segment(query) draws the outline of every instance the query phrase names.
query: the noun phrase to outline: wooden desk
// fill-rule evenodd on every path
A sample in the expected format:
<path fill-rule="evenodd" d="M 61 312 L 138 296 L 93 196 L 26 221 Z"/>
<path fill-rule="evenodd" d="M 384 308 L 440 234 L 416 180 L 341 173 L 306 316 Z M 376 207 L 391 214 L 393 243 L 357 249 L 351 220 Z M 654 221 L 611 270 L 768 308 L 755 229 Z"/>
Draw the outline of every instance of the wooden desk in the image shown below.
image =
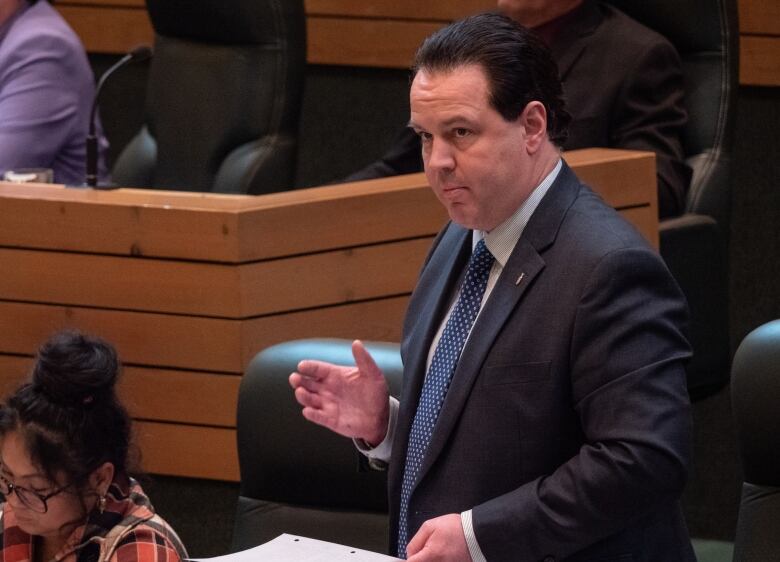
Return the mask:
<path fill-rule="evenodd" d="M 100 335 L 116 345 L 126 366 L 121 392 L 134 418 L 145 470 L 154 473 L 231 480 L 239 480 L 235 439 L 235 406 L 241 374 L 252 357 L 264 347 L 290 339 L 322 336 L 397 341 L 406 302 L 433 236 L 447 219 L 421 173 L 413 175 L 259 196 L 220 195 L 129 189 L 109 191 L 0 183 L 0 392 L 8 391 L 26 374 L 37 346 L 55 330 L 72 326 Z M 653 154 L 591 148 L 565 156 L 577 173 L 657 244 L 657 217 L 654 159 Z"/>

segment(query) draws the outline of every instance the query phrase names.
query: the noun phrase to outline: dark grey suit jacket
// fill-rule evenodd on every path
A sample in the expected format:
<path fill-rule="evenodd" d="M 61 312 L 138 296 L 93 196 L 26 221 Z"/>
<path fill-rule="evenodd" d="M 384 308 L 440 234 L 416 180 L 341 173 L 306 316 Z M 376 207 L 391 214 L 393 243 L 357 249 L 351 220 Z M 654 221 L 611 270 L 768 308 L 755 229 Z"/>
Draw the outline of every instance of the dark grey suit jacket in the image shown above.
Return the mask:
<path fill-rule="evenodd" d="M 683 332 L 688 313 L 682 295 L 659 256 L 629 224 L 564 167 L 537 208 L 476 322 L 461 356 L 410 501 L 410 536 L 430 517 L 472 509 L 475 535 L 488 560 L 642 560 L 664 562 L 694 559 L 678 502 L 688 471 L 691 425 L 684 366 L 691 353 Z M 431 342 L 462 276 L 471 250 L 471 232 L 451 223 L 439 235 L 426 262 L 409 305 L 403 336 L 404 386 L 389 471 L 392 545 L 396 539 L 401 481 L 409 430 L 419 397 Z"/>
<path fill-rule="evenodd" d="M 565 95 L 567 109 L 572 116 L 568 139 L 562 147 L 567 150 L 590 147 L 607 147 L 654 151 L 657 157 L 657 171 L 659 195 L 659 217 L 664 218 L 681 214 L 685 208 L 685 199 L 691 172 L 685 163 L 681 139 L 686 117 L 683 101 L 683 77 L 679 56 L 669 41 L 606 3 L 587 0 L 566 22 L 567 30 L 559 35 L 550 47 L 559 69 Z M 393 145 L 381 159 L 350 175 L 345 182 L 421 171 L 423 167 L 419 140 L 412 130 L 406 129 L 400 133 Z"/>

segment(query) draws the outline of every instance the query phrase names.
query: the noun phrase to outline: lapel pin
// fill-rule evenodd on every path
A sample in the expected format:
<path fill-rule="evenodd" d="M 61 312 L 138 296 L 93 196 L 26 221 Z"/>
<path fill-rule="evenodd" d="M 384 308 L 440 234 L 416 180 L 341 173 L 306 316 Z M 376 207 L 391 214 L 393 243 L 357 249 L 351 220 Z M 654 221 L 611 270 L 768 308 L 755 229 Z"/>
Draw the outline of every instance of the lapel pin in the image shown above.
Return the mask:
<path fill-rule="evenodd" d="M 526 273 L 522 272 L 517 279 L 515 283 L 516 285 L 516 286 L 520 284 L 523 279 Z"/>

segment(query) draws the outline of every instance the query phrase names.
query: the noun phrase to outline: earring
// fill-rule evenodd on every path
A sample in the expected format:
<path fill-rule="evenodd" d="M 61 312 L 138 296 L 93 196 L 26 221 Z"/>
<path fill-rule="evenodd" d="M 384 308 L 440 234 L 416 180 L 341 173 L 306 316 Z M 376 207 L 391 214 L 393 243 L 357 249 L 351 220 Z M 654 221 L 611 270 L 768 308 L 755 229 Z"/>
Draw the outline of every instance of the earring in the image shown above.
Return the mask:
<path fill-rule="evenodd" d="M 101 495 L 99 498 L 98 505 L 99 513 L 102 514 L 104 513 L 106 505 L 106 499 L 105 495 Z"/>

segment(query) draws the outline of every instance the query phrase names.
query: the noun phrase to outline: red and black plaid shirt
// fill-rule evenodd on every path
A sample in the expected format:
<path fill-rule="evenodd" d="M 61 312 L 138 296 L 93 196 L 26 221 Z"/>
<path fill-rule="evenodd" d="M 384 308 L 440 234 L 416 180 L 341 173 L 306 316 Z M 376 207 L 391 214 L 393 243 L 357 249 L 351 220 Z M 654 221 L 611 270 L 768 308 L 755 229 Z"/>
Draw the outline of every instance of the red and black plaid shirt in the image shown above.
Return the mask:
<path fill-rule="evenodd" d="M 163 519 L 154 513 L 153 507 L 137 481 L 131 480 L 129 486 L 121 486 L 117 481 L 113 482 L 106 497 L 107 502 L 103 514 L 96 509 L 89 514 L 86 522 L 74 530 L 54 558 L 55 562 L 179 562 L 188 555 L 177 535 Z M 2 532 L 0 539 L 1 562 L 28 562 L 33 560 L 33 537 L 20 529 L 17 525 L 12 506 L 6 502 L 0 506 L 0 517 L 2 521 Z"/>

